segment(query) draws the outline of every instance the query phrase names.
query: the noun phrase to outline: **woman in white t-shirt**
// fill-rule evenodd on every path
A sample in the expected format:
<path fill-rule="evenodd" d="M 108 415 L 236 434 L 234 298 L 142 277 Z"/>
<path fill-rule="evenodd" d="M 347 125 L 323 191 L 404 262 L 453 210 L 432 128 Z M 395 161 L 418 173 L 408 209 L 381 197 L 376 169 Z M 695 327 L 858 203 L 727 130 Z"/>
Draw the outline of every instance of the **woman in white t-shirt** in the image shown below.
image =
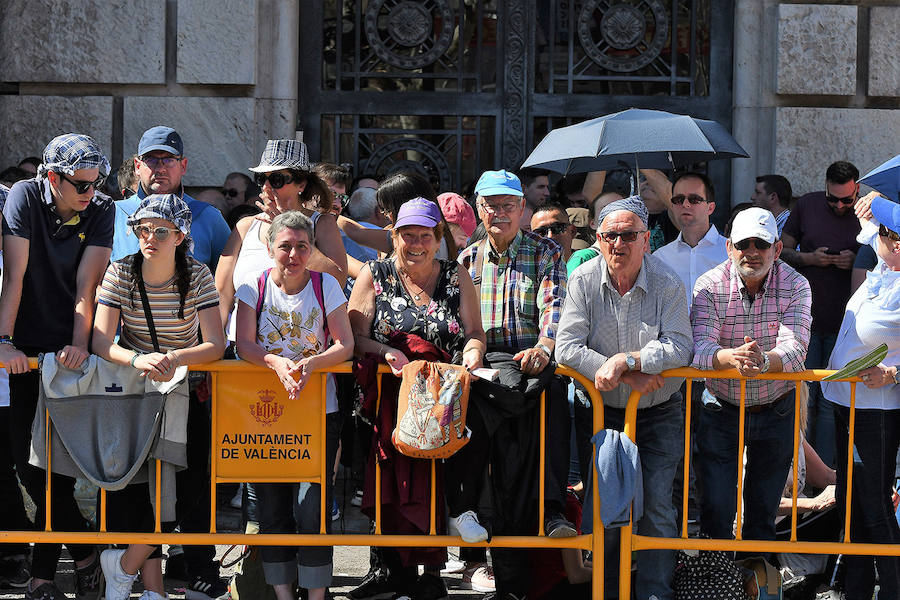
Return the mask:
<path fill-rule="evenodd" d="M 268 253 L 275 265 L 271 270 L 249 276 L 237 289 L 237 350 L 241 359 L 273 369 L 292 400 L 298 398 L 313 371 L 337 365 L 353 356 L 353 338 L 347 311 L 347 301 L 337 280 L 330 275 L 309 271 L 307 265 L 314 243 L 313 223 L 299 211 L 289 211 L 274 218 L 266 234 Z M 266 582 L 273 586 L 279 600 L 293 600 L 292 582 L 297 579 L 300 587 L 309 589 L 309 600 L 324 599 L 332 574 L 332 547 L 263 547 L 261 551 Z M 256 484 L 260 533 L 317 533 L 320 529 L 320 485 L 310 483 L 287 484 Z M 340 432 L 340 420 L 333 377 L 326 377 L 326 465 L 334 464 Z M 326 477 L 326 507 L 333 503 L 333 482 Z M 330 531 L 331 522 L 328 518 L 326 525 Z"/>

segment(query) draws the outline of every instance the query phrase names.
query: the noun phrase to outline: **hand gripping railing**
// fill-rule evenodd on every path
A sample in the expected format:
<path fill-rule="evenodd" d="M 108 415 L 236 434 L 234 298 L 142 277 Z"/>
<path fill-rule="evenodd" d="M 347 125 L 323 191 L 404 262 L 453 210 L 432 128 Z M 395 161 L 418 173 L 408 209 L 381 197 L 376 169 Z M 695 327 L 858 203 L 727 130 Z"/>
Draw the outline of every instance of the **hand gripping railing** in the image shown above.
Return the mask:
<path fill-rule="evenodd" d="M 793 480 L 790 541 L 742 540 L 743 499 L 744 443 L 746 396 L 746 378 L 733 369 L 716 371 L 699 370 L 691 368 L 680 368 L 662 372 L 663 377 L 686 377 L 683 487 L 680 538 L 660 538 L 634 534 L 632 522 L 622 529 L 620 552 L 619 591 L 622 598 L 630 597 L 632 551 L 655 549 L 691 549 L 757 552 L 781 552 L 823 554 L 847 554 L 900 556 L 900 546 L 884 544 L 850 542 L 850 525 L 853 472 L 856 384 L 862 380 L 856 377 L 838 380 L 850 383 L 849 433 L 847 459 L 846 495 L 843 542 L 801 542 L 797 540 L 798 504 L 798 462 L 800 418 L 800 398 L 795 394 L 793 453 Z M 693 379 L 733 379 L 740 380 L 737 479 L 736 538 L 732 540 L 688 538 L 689 469 L 691 445 L 691 384 Z M 769 373 L 760 375 L 754 379 L 816 382 L 835 372 L 828 370 L 808 370 L 797 373 Z M 639 392 L 632 391 L 627 404 L 624 429 L 629 438 L 635 441 L 638 402 L 641 396 Z"/>
<path fill-rule="evenodd" d="M 219 473 L 223 449 L 220 428 L 225 407 L 230 411 L 247 410 L 246 402 L 254 387 L 269 394 L 257 413 L 276 414 L 277 410 L 267 410 L 281 397 L 287 398 L 283 387 L 271 370 L 241 361 L 229 360 L 192 366 L 190 370 L 210 372 L 212 400 L 211 449 L 211 516 L 209 533 L 162 533 L 161 528 L 160 461 L 156 465 L 156 492 L 154 533 L 107 532 L 105 489 L 100 491 L 99 532 L 75 532 L 53 531 L 51 523 L 51 423 L 48 411 L 44 415 L 47 427 L 46 454 L 46 517 L 44 531 L 0 531 L 0 543 L 157 544 L 242 544 L 249 545 L 443 547 L 456 546 L 526 548 L 574 548 L 593 551 L 592 597 L 603 599 L 603 531 L 597 485 L 592 486 L 594 534 L 567 538 L 549 538 L 544 535 L 544 489 L 545 475 L 546 393 L 541 394 L 540 409 L 538 536 L 494 536 L 490 542 L 468 544 L 458 537 L 436 534 L 435 462 L 431 461 L 430 527 L 428 536 L 382 534 L 381 503 L 375 502 L 375 534 L 326 534 L 326 524 L 331 512 L 326 505 L 325 485 L 321 484 L 320 534 L 265 534 L 219 533 L 216 529 L 216 484 L 232 482 L 287 482 L 306 481 L 323 484 L 331 474 L 332 465 L 327 465 L 325 446 L 326 420 L 324 416 L 326 380 L 330 373 L 352 373 L 350 362 L 313 373 L 319 375 L 318 381 L 311 378 L 298 402 L 307 401 L 302 422 L 315 421 L 318 426 L 318 466 L 301 478 L 269 472 Z M 590 396 L 593 409 L 593 432 L 603 428 L 603 401 L 592 382 L 570 368 L 558 366 L 555 373 L 573 378 L 583 385 Z M 375 461 L 375 495 L 381 497 L 381 468 Z M 380 398 L 382 376 L 390 371 L 385 365 L 379 368 L 378 389 Z M 37 358 L 30 358 L 29 367 L 38 368 Z M 297 461 L 284 461 L 289 468 Z M 251 376 L 236 379 L 235 374 Z M 293 421 L 299 429 L 301 421 Z M 597 475 L 594 463 L 594 482 Z"/>

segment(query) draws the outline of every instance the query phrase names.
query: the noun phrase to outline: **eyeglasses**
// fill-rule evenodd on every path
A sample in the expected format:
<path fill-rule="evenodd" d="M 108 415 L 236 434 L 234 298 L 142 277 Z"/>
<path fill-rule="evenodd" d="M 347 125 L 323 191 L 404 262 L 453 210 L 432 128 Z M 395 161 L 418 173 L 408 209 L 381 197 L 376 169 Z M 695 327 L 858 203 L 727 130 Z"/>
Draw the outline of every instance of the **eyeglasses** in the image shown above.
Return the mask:
<path fill-rule="evenodd" d="M 151 169 L 156 169 L 161 165 L 168 169 L 176 166 L 182 159 L 182 157 L 172 157 L 174 156 L 161 157 L 145 156 L 140 158 L 141 161 Z"/>
<path fill-rule="evenodd" d="M 693 205 L 697 205 L 708 201 L 706 199 L 696 194 L 690 194 L 686 196 L 682 194 L 678 195 L 672 196 L 671 201 L 673 205 L 682 205 L 686 200 Z"/>
<path fill-rule="evenodd" d="M 63 173 L 59 173 L 60 177 L 71 184 L 75 189 L 78 194 L 85 194 L 88 190 L 92 188 L 97 191 L 106 179 L 102 176 L 92 181 L 81 181 L 72 179 Z"/>
<path fill-rule="evenodd" d="M 879 236 L 886 237 L 894 241 L 900 241 L 900 234 L 889 229 L 885 225 L 881 224 L 879 227 Z"/>
<path fill-rule="evenodd" d="M 240 193 L 237 189 L 233 188 L 223 188 L 222 191 L 223 196 L 228 197 L 234 198 L 235 197 Z"/>
<path fill-rule="evenodd" d="M 485 202 L 481 202 L 481 207 L 487 212 L 492 214 L 501 213 L 509 214 L 520 208 L 520 202 L 507 202 L 500 204 L 493 204 Z"/>
<path fill-rule="evenodd" d="M 830 194 L 829 193 L 826 197 L 827 202 L 833 204 L 841 203 L 847 205 L 852 205 L 857 199 L 855 194 L 846 197 L 840 198 Z"/>
<path fill-rule="evenodd" d="M 753 244 L 757 250 L 768 250 L 772 245 L 772 243 L 756 238 L 748 238 L 735 243 L 734 241 L 733 246 L 740 251 L 744 251 L 748 249 L 751 244 Z"/>
<path fill-rule="evenodd" d="M 566 223 L 561 223 L 557 222 L 546 226 L 532 229 L 533 232 L 543 237 L 547 237 L 550 232 L 554 235 L 559 235 L 563 233 L 567 230 L 570 225 Z"/>
<path fill-rule="evenodd" d="M 154 227 L 147 225 L 136 225 L 133 229 L 137 236 L 142 239 L 147 239 L 152 234 L 158 241 L 163 242 L 168 238 L 170 234 L 179 231 L 179 230 L 166 227 Z"/>
<path fill-rule="evenodd" d="M 603 241 L 609 244 L 614 244 L 617 239 L 621 239 L 624 243 L 632 243 L 637 240 L 639 234 L 646 232 L 646 230 L 639 231 L 612 232 L 614 231 L 599 232 Z"/>
<path fill-rule="evenodd" d="M 255 183 L 261 188 L 268 182 L 273 189 L 281 189 L 285 185 L 290 183 L 299 182 L 304 179 L 300 176 L 296 176 L 292 174 L 285 174 L 277 172 L 272 173 L 256 173 L 254 179 Z"/>

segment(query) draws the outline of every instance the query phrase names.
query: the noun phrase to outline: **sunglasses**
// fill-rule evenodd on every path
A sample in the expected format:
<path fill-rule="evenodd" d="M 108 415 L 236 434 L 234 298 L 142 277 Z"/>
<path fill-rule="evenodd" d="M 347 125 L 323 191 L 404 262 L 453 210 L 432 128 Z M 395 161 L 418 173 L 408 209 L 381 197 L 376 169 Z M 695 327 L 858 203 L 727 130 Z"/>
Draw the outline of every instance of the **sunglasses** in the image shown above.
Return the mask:
<path fill-rule="evenodd" d="M 690 194 L 686 196 L 682 194 L 672 196 L 671 201 L 673 205 L 682 205 L 686 200 L 693 205 L 697 205 L 708 201 L 706 199 L 696 194 Z"/>
<path fill-rule="evenodd" d="M 170 233 L 174 233 L 179 230 L 166 227 L 154 227 L 147 225 L 136 225 L 133 229 L 136 235 L 141 239 L 147 239 L 152 234 L 158 241 L 163 242 L 169 237 Z"/>
<path fill-rule="evenodd" d="M 235 197 L 239 194 L 238 190 L 234 188 L 223 188 L 222 191 L 223 196 L 228 197 L 234 198 Z"/>
<path fill-rule="evenodd" d="M 637 240 L 639 234 L 646 232 L 646 230 L 640 231 L 613 232 L 611 231 L 604 232 L 600 232 L 601 239 L 608 244 L 614 244 L 617 239 L 621 239 L 624 243 L 632 243 Z"/>
<path fill-rule="evenodd" d="M 547 237 L 550 232 L 554 235 L 559 235 L 565 232 L 568 228 L 570 224 L 564 223 L 553 223 L 553 224 L 538 228 L 532 229 L 533 232 L 543 237 Z"/>
<path fill-rule="evenodd" d="M 882 237 L 886 237 L 894 241 L 900 241 L 900 234 L 889 229 L 885 225 L 881 224 L 883 225 L 879 225 L 879 235 Z"/>
<path fill-rule="evenodd" d="M 156 169 L 161 165 L 168 169 L 176 166 L 182 159 L 181 157 L 161 157 L 145 156 L 140 158 L 141 161 L 151 169 Z"/>
<path fill-rule="evenodd" d="M 841 203 L 847 205 L 852 205 L 857 199 L 855 194 L 853 195 L 841 198 L 829 194 L 826 197 L 827 202 L 833 204 Z"/>
<path fill-rule="evenodd" d="M 71 184 L 75 189 L 78 194 L 85 194 L 88 190 L 92 188 L 95 190 L 99 189 L 103 184 L 105 178 L 102 176 L 93 181 L 81 181 L 72 179 L 63 173 L 59 173 L 60 177 Z"/>
<path fill-rule="evenodd" d="M 757 250 L 768 250 L 772 245 L 771 243 L 757 238 L 748 238 L 732 244 L 737 250 L 742 251 L 747 250 L 752 243 Z"/>
<path fill-rule="evenodd" d="M 291 183 L 303 181 L 303 177 L 290 174 L 285 174 L 277 172 L 272 173 L 259 173 L 255 174 L 254 181 L 261 189 L 265 184 L 268 181 L 272 188 L 277 189 L 281 189 L 285 185 Z"/>

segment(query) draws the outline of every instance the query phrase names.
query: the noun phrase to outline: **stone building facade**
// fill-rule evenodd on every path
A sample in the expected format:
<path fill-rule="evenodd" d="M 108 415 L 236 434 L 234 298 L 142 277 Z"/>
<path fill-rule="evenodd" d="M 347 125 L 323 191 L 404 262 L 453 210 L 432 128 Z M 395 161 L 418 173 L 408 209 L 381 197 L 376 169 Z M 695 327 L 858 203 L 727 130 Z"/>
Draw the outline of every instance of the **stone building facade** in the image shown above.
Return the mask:
<path fill-rule="evenodd" d="M 689 112 L 723 121 L 751 156 L 717 168 L 719 188 L 731 187 L 731 203 L 747 200 L 757 174 L 776 172 L 788 176 L 798 194 L 822 188 L 825 168 L 832 160 L 849 159 L 864 172 L 900 152 L 891 137 L 900 127 L 900 5 L 894 0 L 780 2 L 773 0 L 618 0 L 620 16 L 636 15 L 660 31 L 671 17 L 672 31 L 681 31 L 668 7 L 690 12 L 690 38 L 706 39 L 703 89 L 679 87 L 674 66 L 670 93 L 641 81 L 647 93 L 630 91 L 618 103 L 614 61 L 628 54 L 626 39 L 620 52 L 606 54 L 600 38 L 610 32 L 595 2 L 555 0 L 441 0 L 423 4 L 407 0 L 279 0 L 79 0 L 0 0 L 0 169 L 41 150 L 51 137 L 70 130 L 94 135 L 116 164 L 133 153 L 142 130 L 157 124 L 169 124 L 184 134 L 189 164 L 185 182 L 191 186 L 219 186 L 227 172 L 254 164 L 267 138 L 305 135 L 315 158 L 354 163 L 360 172 L 399 144 L 408 163 L 428 159 L 440 164 L 443 147 L 435 141 L 434 117 L 458 111 L 457 133 L 470 126 L 480 129 L 473 142 L 461 134 L 446 151 L 448 185 L 460 186 L 471 173 L 458 169 L 460 160 L 475 161 L 469 171 L 510 165 L 538 141 L 548 127 L 634 106 Z M 336 14 L 345 42 L 376 34 L 382 25 L 411 48 L 440 45 L 448 54 L 429 58 L 442 70 L 458 45 L 473 49 L 471 58 L 491 62 L 468 83 L 463 61 L 450 83 L 460 91 L 454 97 L 426 82 L 436 76 L 434 66 L 408 58 L 416 53 L 380 58 L 421 78 L 400 96 L 385 88 L 342 88 L 338 81 L 333 97 L 320 93 L 328 83 L 315 71 L 341 51 L 341 41 L 333 49 L 321 23 Z M 585 64 L 608 68 L 605 76 L 568 79 L 569 89 L 537 89 L 546 79 L 543 69 L 565 68 L 565 57 L 547 57 L 547 46 L 565 46 L 567 34 L 571 56 L 585 50 Z M 363 152 L 340 145 L 343 138 L 357 144 L 370 131 L 356 124 L 339 133 L 342 122 L 357 122 L 371 107 L 394 116 L 391 127 L 378 123 L 380 146 Z M 670 35 L 671 49 L 654 39 L 633 56 L 655 52 L 675 65 L 676 35 Z M 471 28 L 445 36 L 447 21 L 473 14 Z M 557 29 L 551 32 L 532 25 L 550 19 Z M 405 130 L 430 132 L 413 143 Z M 395 99 L 409 98 L 415 110 L 397 106 Z M 490 45 L 473 39 L 478 36 L 494 36 Z M 397 39 L 387 40 L 381 49 L 395 47 Z M 480 153 L 469 148 L 474 143 L 488 149 Z M 378 93 L 391 101 L 377 106 Z M 428 113 L 429 98 L 440 98 Z M 577 31 L 566 28 L 566 14 Z M 651 69 L 650 60 L 634 68 Z M 496 79 L 486 83 L 486 70 Z"/>

